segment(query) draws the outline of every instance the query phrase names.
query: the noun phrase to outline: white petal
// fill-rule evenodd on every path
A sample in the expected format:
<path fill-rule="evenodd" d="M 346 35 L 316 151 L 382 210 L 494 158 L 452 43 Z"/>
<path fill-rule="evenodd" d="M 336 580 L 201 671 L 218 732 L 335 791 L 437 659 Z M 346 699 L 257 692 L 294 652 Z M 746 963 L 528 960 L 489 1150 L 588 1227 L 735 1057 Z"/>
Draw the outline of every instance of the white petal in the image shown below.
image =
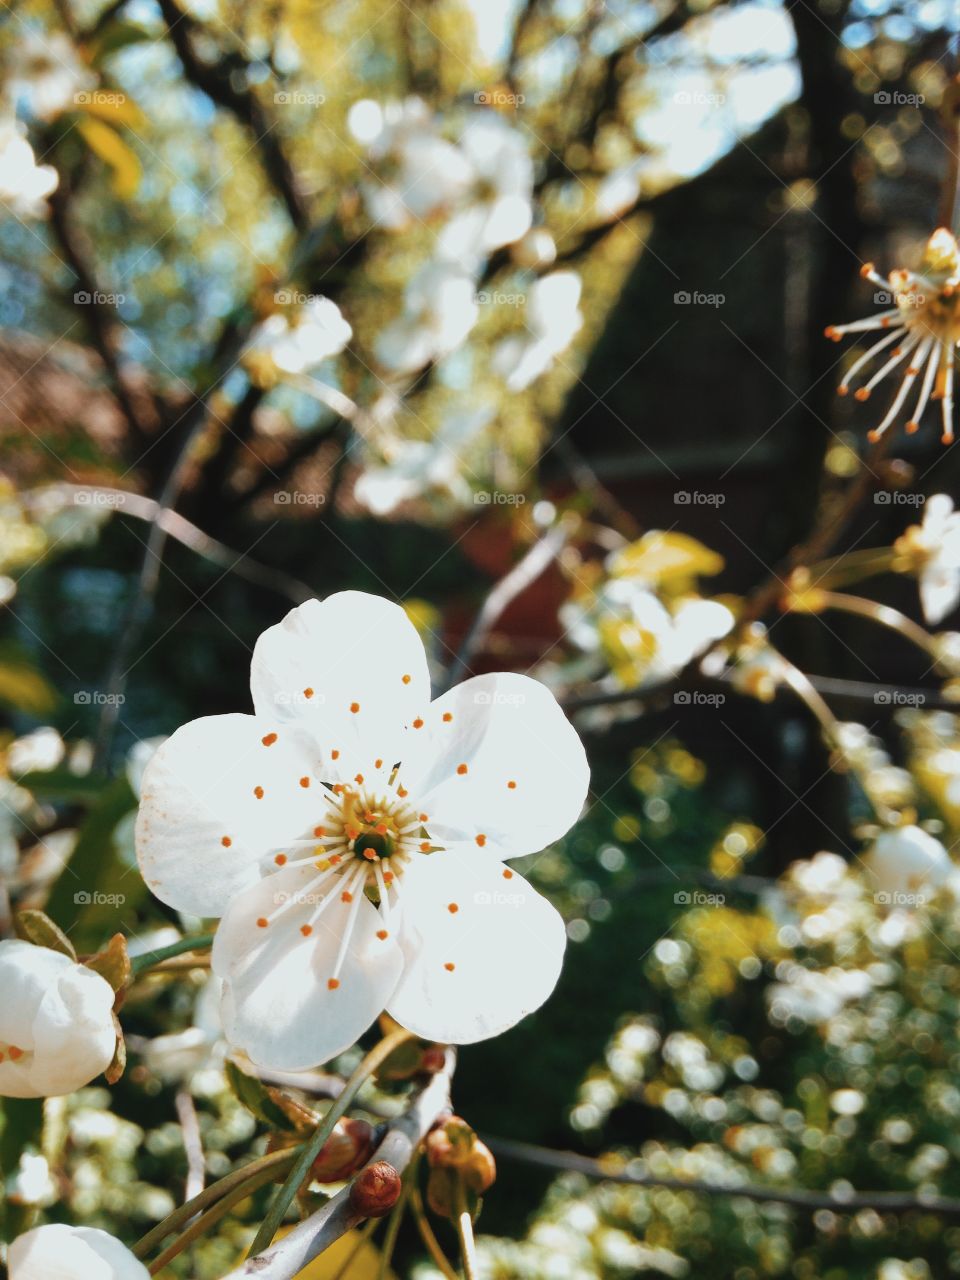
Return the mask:
<path fill-rule="evenodd" d="M 212 953 L 213 972 L 224 981 L 222 1016 L 227 1039 L 262 1067 L 280 1070 L 305 1070 L 327 1061 L 353 1044 L 382 1011 L 395 986 L 403 963 L 392 922 L 386 938 L 377 936 L 388 928 L 369 900 L 345 904 L 340 897 L 345 881 L 338 877 L 310 892 L 310 886 L 318 874 L 311 868 L 292 868 L 276 873 L 234 900 L 219 926 Z M 328 987 L 352 907 L 357 908 L 349 946 L 334 991 Z M 296 893 L 309 895 L 303 905 L 293 905 L 264 929 L 256 924 Z M 310 936 L 304 937 L 300 928 L 309 924 L 325 894 L 333 894 L 333 901 L 313 924 Z"/>
<path fill-rule="evenodd" d="M 201 916 L 219 916 L 234 893 L 260 879 L 260 869 L 270 852 L 308 833 L 322 804 L 314 779 L 317 756 L 303 735 L 272 720 L 233 714 L 198 719 L 180 728 L 157 751 L 144 772 L 136 835 L 138 859 L 145 881 L 160 899 L 177 909 Z"/>
<path fill-rule="evenodd" d="M 470 1043 L 499 1034 L 539 1007 L 551 993 L 560 973 L 565 945 L 565 927 L 557 911 L 520 876 L 499 864 L 465 853 L 447 852 L 416 860 L 404 873 L 402 884 L 403 923 L 400 936 L 406 962 L 401 981 L 387 1008 L 393 1018 L 423 1038 L 446 1043 Z"/>
<path fill-rule="evenodd" d="M 922 572 L 920 578 L 920 591 L 921 603 L 925 619 L 929 625 L 935 626 L 955 608 L 960 597 L 960 571 L 939 564 L 933 559 Z"/>
<path fill-rule="evenodd" d="M 258 715 L 304 725 L 322 742 L 344 751 L 368 743 L 372 753 L 386 757 L 403 725 L 430 694 L 425 650 L 416 629 L 401 607 L 380 597 L 352 590 L 301 605 L 260 636 L 254 651 L 251 673 L 252 698 Z"/>
<path fill-rule="evenodd" d="M 64 1224 L 49 1224 L 34 1229 L 18 1237 L 9 1247 L 10 1280 L 149 1280 L 149 1271 L 122 1243 L 100 1229 L 68 1226 Z"/>
<path fill-rule="evenodd" d="M 434 702 L 422 715 L 423 727 L 409 731 L 410 746 L 404 754 L 400 780 L 430 817 L 429 830 L 434 839 L 474 841 L 478 835 L 502 857 L 514 857 L 540 850 L 567 832 L 580 816 L 589 783 L 589 769 L 582 743 L 551 692 L 540 682 L 519 674 L 499 673 L 479 676 L 462 683 Z"/>

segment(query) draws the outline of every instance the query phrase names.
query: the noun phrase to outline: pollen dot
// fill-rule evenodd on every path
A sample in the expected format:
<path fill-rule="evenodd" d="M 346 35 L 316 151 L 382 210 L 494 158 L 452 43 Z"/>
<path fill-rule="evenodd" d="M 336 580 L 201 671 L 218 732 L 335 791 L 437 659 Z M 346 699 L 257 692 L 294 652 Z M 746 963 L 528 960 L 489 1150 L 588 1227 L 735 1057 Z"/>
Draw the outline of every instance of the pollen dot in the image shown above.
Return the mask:
<path fill-rule="evenodd" d="M 303 690 L 303 694 L 305 698 L 310 699 L 314 696 L 314 691 L 312 687 L 308 687 Z"/>
<path fill-rule="evenodd" d="M 429 820 L 429 816 L 425 813 L 419 813 L 419 822 L 426 822 Z"/>
<path fill-rule="evenodd" d="M 451 712 L 445 712 L 442 717 L 442 720 L 446 723 L 452 722 L 453 716 Z"/>
<path fill-rule="evenodd" d="M 848 395 L 848 386 L 840 384 L 837 388 L 837 396 L 844 397 Z"/>
<path fill-rule="evenodd" d="M 336 990 L 340 984 L 338 979 L 334 978 L 329 978 L 327 984 L 328 990 Z"/>
<path fill-rule="evenodd" d="M 360 704 L 357 702 L 352 702 L 350 705 L 350 709 L 351 713 L 355 714 L 360 711 Z"/>
<path fill-rule="evenodd" d="M 512 878 L 514 873 L 509 869 L 505 869 L 502 874 L 504 879 L 508 880 Z"/>
<path fill-rule="evenodd" d="M 397 793 L 400 798 L 406 798 L 409 793 L 406 789 L 400 786 Z"/>
<path fill-rule="evenodd" d="M 324 826 L 316 826 L 313 833 L 316 838 L 322 838 L 326 833 Z"/>
<path fill-rule="evenodd" d="M 268 747 L 274 744 L 277 740 L 277 735 L 274 731 L 264 736 L 261 740 L 263 745 Z"/>
<path fill-rule="evenodd" d="M 9 1056 L 12 1061 L 17 1061 L 24 1055 L 24 1051 L 15 1045 L 11 1045 L 8 1050 Z"/>
<path fill-rule="evenodd" d="M 475 838 L 476 844 L 480 847 L 484 847 L 486 843 L 486 834 L 478 834 Z"/>
<path fill-rule="evenodd" d="M 516 789 L 517 785 L 516 781 L 511 780 L 507 782 L 508 789 Z"/>
<path fill-rule="evenodd" d="M 446 962 L 444 965 L 445 970 L 449 972 L 453 972 L 455 970 L 455 966 L 453 962 Z"/>
<path fill-rule="evenodd" d="M 257 799 L 262 799 L 264 795 L 264 791 L 263 787 L 258 785 L 254 789 L 254 794 Z"/>
<path fill-rule="evenodd" d="M 419 729 L 423 727 L 424 722 L 422 718 L 418 717 L 412 722 L 414 729 Z"/>
<path fill-rule="evenodd" d="M 268 921 L 265 917 L 261 917 L 256 920 L 257 927 L 262 928 L 266 928 L 268 925 Z"/>
<path fill-rule="evenodd" d="M 448 910 L 451 914 L 455 914 L 459 911 L 459 906 L 456 902 L 452 902 L 448 904 Z"/>
<path fill-rule="evenodd" d="M 274 861 L 277 866 L 282 866 L 286 864 L 287 860 L 287 855 L 280 853 L 275 856 Z"/>
<path fill-rule="evenodd" d="M 299 781 L 301 787 L 306 788 L 310 787 L 310 780 L 308 776 L 302 776 Z"/>
<path fill-rule="evenodd" d="M 456 771 L 458 775 L 462 776 L 466 775 L 468 771 L 468 766 L 464 763 L 460 763 L 457 767 Z"/>
<path fill-rule="evenodd" d="M 228 848 L 232 845 L 232 839 L 228 836 L 223 836 L 221 839 L 221 843 L 223 847 Z"/>
<path fill-rule="evenodd" d="M 353 894 L 349 891 L 344 890 L 341 896 L 341 901 L 345 903 L 349 903 L 353 901 Z"/>
<path fill-rule="evenodd" d="M 861 387 L 855 391 L 854 396 L 858 401 L 863 402 L 867 400 L 871 394 L 869 389 L 865 387 Z"/>
<path fill-rule="evenodd" d="M 376 936 L 381 940 L 385 940 L 389 937 L 388 931 L 384 929 L 385 930 L 378 930 Z"/>
<path fill-rule="evenodd" d="M 300 927 L 300 931 L 303 936 L 307 937 L 311 935 L 313 931 L 312 926 L 308 924 L 305 924 Z"/>
<path fill-rule="evenodd" d="M 407 686 L 411 681 L 411 676 L 408 674 L 404 674 L 402 677 L 402 683 Z"/>
<path fill-rule="evenodd" d="M 376 759 L 375 762 L 375 768 L 378 769 L 382 768 L 383 763 L 382 759 Z"/>
<path fill-rule="evenodd" d="M 331 750 L 331 759 L 335 761 L 339 758 L 341 752 L 337 749 Z"/>
<path fill-rule="evenodd" d="M 425 853 L 429 852 L 431 848 L 430 841 L 424 841 L 419 845 L 421 852 Z"/>
<path fill-rule="evenodd" d="M 915 434 L 919 429 L 919 423 L 912 420 L 905 423 L 905 429 L 907 434 Z"/>

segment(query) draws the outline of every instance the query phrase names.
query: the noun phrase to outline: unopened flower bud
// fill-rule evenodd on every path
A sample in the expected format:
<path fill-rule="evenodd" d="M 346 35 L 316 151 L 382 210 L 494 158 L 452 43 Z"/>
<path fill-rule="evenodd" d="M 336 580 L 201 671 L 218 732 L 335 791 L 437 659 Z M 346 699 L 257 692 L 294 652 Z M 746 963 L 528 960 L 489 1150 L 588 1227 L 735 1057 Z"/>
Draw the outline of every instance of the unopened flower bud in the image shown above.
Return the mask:
<path fill-rule="evenodd" d="M 469 1159 L 475 1140 L 475 1135 L 467 1122 L 460 1117 L 454 1115 L 448 1117 L 436 1126 L 427 1136 L 425 1146 L 428 1162 L 433 1167 L 449 1167 L 462 1164 Z"/>
<path fill-rule="evenodd" d="M 397 1170 L 386 1161 L 378 1161 L 359 1172 L 350 1189 L 350 1204 L 355 1211 L 366 1218 L 377 1218 L 389 1213 L 398 1200 L 401 1189 L 401 1177 Z"/>
<path fill-rule="evenodd" d="M 442 1046 L 432 1045 L 423 1051 L 420 1066 L 420 1071 L 425 1074 L 434 1075 L 438 1073 L 444 1068 L 446 1061 L 446 1051 Z"/>
<path fill-rule="evenodd" d="M 374 1128 L 364 1120 L 348 1118 L 338 1121 L 331 1135 L 321 1149 L 312 1166 L 313 1176 L 319 1182 L 334 1182 L 346 1179 L 365 1164 L 372 1152 L 374 1144 Z"/>
<path fill-rule="evenodd" d="M 464 1166 L 464 1178 L 468 1187 L 479 1195 L 485 1192 L 495 1181 L 497 1172 L 495 1160 L 491 1151 L 483 1142 L 478 1139 L 474 1142 L 472 1151 Z"/>

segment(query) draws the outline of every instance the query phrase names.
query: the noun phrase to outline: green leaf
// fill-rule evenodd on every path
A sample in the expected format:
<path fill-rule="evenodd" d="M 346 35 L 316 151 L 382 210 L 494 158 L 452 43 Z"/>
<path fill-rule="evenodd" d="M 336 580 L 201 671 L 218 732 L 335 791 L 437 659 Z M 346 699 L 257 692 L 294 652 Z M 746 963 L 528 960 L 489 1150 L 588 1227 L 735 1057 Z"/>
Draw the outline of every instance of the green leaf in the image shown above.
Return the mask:
<path fill-rule="evenodd" d="M 37 797 L 89 804 L 97 798 L 109 781 L 102 775 L 97 774 L 77 775 L 64 766 L 43 771 L 33 771 L 17 776 L 16 782 Z"/>
<path fill-rule="evenodd" d="M 28 1146 L 40 1146 L 43 1122 L 43 1099 L 21 1099 L 4 1097 L 0 1109 L 2 1128 L 0 1132 L 0 1187 L 5 1177 L 17 1169 L 21 1155 Z M 0 1238 L 9 1241 L 24 1229 L 23 1215 L 0 1195 Z"/>
<path fill-rule="evenodd" d="M 148 42 L 155 38 L 146 28 L 137 23 L 116 18 L 106 26 L 89 49 L 91 64 L 98 66 L 111 55 L 134 44 Z"/>
<path fill-rule="evenodd" d="M 243 1071 L 235 1062 L 228 1060 L 226 1064 L 226 1075 L 231 1088 L 238 1100 L 258 1119 L 272 1128 L 289 1130 L 293 1127 L 291 1121 L 261 1081 Z"/>
<path fill-rule="evenodd" d="M 43 911 L 35 909 L 24 909 L 17 912 L 14 918 L 14 925 L 18 937 L 35 945 L 48 948 L 67 956 L 73 961 L 77 961 L 77 954 L 67 935 Z"/>
<path fill-rule="evenodd" d="M 120 862 L 112 837 L 117 824 L 137 803 L 125 777 L 118 777 L 106 787 L 81 826 L 73 854 L 58 878 L 46 905 L 49 914 L 65 925 L 80 953 L 97 951 L 106 937 L 116 933 L 120 909 L 128 918 L 147 891 L 141 878 Z"/>

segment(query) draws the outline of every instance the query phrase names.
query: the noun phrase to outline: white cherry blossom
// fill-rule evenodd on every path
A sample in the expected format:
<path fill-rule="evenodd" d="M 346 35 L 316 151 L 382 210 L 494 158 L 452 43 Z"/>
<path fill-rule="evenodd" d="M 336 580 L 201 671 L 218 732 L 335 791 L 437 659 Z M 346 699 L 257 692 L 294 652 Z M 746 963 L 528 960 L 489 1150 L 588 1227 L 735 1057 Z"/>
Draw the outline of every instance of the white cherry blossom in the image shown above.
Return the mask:
<path fill-rule="evenodd" d="M 531 227 L 533 219 L 533 165 L 524 137 L 495 112 L 483 111 L 469 118 L 459 137 L 459 150 L 467 165 L 472 181 L 465 205 L 449 219 L 438 236 L 438 251 L 442 257 L 460 263 L 467 271 L 474 271 L 490 252 L 520 240 Z"/>
<path fill-rule="evenodd" d="M 475 325 L 479 312 L 473 280 L 454 264 L 431 262 L 416 272 L 407 284 L 402 314 L 380 331 L 375 344 L 376 355 L 384 365 L 400 373 L 411 373 L 451 353 L 461 345 Z"/>
<path fill-rule="evenodd" d="M 581 741 L 547 688 L 526 676 L 504 673 L 474 677 L 432 701 L 423 643 L 402 608 L 373 595 L 347 591 L 302 605 L 259 638 L 251 665 L 254 714 L 205 717 L 183 726 L 161 747 L 145 772 L 137 833 L 138 853 L 145 880 L 164 902 L 198 916 L 222 916 L 212 952 L 213 972 L 224 983 L 222 1012 L 227 1038 L 260 1066 L 291 1070 L 310 1068 L 349 1047 L 384 1008 L 405 1027 L 432 1041 L 467 1043 L 500 1033 L 540 1005 L 554 988 L 562 962 L 566 934 L 559 914 L 504 860 L 539 851 L 566 832 L 579 816 L 589 781 Z"/>
<path fill-rule="evenodd" d="M 550 368 L 556 358 L 568 348 L 584 322 L 579 306 L 581 287 L 580 277 L 572 271 L 556 271 L 537 281 L 529 291 L 525 314 L 526 334 L 509 337 L 499 344 L 493 355 L 493 369 L 504 378 L 508 391 L 517 392 L 525 389 Z"/>
<path fill-rule="evenodd" d="M 87 1084 L 109 1067 L 117 1044 L 113 1011 L 115 993 L 105 978 L 62 954 L 18 939 L 0 941 L 0 1080 L 0 1096 L 27 1098 L 64 1095 Z"/>
<path fill-rule="evenodd" d="M 921 604 L 926 622 L 935 626 L 955 608 L 960 598 L 960 512 L 955 511 L 952 499 L 947 494 L 936 494 L 927 499 L 922 523 L 909 528 L 896 543 L 896 551 L 908 560 L 918 575 Z"/>
<path fill-rule="evenodd" d="M 16 216 L 21 218 L 45 216 L 46 210 L 45 200 L 58 186 L 58 174 L 51 165 L 37 165 L 32 146 L 19 132 L 14 123 L 0 123 L 0 205 L 4 205 Z"/>
<path fill-rule="evenodd" d="M 885 831 L 879 835 L 863 858 L 868 884 L 878 894 L 886 895 L 896 906 L 898 896 L 921 896 L 925 893 L 933 893 L 949 881 L 956 869 L 944 845 L 917 825 L 907 825 L 898 829 Z"/>
<path fill-rule="evenodd" d="M 309 299 L 299 311 L 290 315 L 279 312 L 268 317 L 257 329 L 251 339 L 250 346 L 257 354 L 268 357 L 279 372 L 296 375 L 303 374 L 343 351 L 352 336 L 352 329 L 333 300 L 319 296 Z"/>
<path fill-rule="evenodd" d="M 471 500 L 472 490 L 463 474 L 463 453 L 490 422 L 491 412 L 488 408 L 451 413 L 429 440 L 393 439 L 384 446 L 386 465 L 367 468 L 355 484 L 355 495 L 358 501 L 376 516 L 391 514 L 401 503 L 430 493 L 461 507 Z"/>
<path fill-rule="evenodd" d="M 49 1224 L 34 1229 L 16 1238 L 9 1247 L 9 1280 L 149 1280 L 149 1271 L 127 1247 L 103 1230 L 62 1224 Z"/>

